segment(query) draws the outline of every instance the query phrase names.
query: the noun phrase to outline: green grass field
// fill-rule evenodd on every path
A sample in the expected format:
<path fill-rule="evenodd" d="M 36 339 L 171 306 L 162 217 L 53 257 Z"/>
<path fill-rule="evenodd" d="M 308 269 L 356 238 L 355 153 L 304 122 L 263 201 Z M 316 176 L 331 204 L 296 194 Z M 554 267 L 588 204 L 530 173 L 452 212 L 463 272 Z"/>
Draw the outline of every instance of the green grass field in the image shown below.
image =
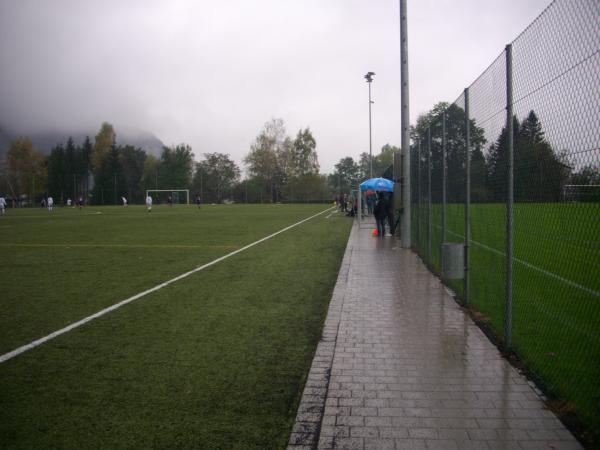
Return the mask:
<path fill-rule="evenodd" d="M 326 213 L 71 331 L 0 364 L 0 447 L 5 448 L 284 448 L 294 421 L 296 409 L 319 337 L 351 225 L 349 218 Z M 156 207 L 151 214 L 137 206 L 44 210 L 10 210 L 0 218 L 0 278 L 3 284 L 0 305 L 0 355 L 5 353 L 118 302 L 204 264 L 326 209 L 323 205 L 232 205 L 193 207 Z"/>
<path fill-rule="evenodd" d="M 600 429 L 600 204 L 567 204 L 516 204 L 514 208 L 514 232 L 512 340 L 514 349 L 551 392 L 569 402 L 566 409 L 572 408 L 592 431 Z M 506 266 L 505 206 L 497 204 L 473 204 L 471 208 L 470 289 L 470 304 L 489 318 L 489 322 L 498 336 L 504 337 L 504 317 Z M 447 241 L 462 242 L 464 234 L 464 208 L 460 205 L 447 205 Z M 434 267 L 440 269 L 441 207 L 437 205 L 433 208 L 431 261 Z M 427 207 L 423 204 L 418 222 L 418 209 L 413 217 L 413 237 L 419 236 L 418 246 L 422 255 L 427 258 Z M 461 281 L 449 283 L 462 296 L 464 286 Z"/>

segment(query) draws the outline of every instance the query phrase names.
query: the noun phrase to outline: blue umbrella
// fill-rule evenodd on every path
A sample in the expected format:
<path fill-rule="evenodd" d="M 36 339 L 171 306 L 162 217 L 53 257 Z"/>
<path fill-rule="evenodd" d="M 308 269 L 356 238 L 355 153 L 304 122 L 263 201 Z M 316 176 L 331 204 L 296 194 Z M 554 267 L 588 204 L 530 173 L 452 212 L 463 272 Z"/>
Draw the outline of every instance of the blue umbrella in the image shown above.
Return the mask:
<path fill-rule="evenodd" d="M 360 184 L 361 191 L 370 190 L 380 191 L 393 192 L 394 188 L 394 182 L 390 180 L 383 178 L 373 178 L 367 180 Z"/>

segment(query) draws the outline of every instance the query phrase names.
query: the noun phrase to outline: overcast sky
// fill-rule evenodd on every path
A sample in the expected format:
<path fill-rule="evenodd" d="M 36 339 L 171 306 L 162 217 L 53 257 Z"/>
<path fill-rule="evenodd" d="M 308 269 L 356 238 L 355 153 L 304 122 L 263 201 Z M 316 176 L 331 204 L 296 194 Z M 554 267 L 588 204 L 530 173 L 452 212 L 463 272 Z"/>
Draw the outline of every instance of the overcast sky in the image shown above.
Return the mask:
<path fill-rule="evenodd" d="M 368 70 L 376 73 L 372 86 L 373 108 L 373 150 L 375 154 L 385 144 L 400 145 L 399 0 L 210 0 L 85 0 L 0 0 L 0 125 L 31 131 L 55 129 L 98 129 L 104 120 L 113 124 L 119 134 L 119 127 L 134 127 L 152 132 L 166 144 L 188 143 L 198 158 L 205 152 L 227 152 L 239 165 L 265 122 L 274 117 L 283 119 L 292 138 L 300 128 L 310 127 L 316 139 L 321 172 L 329 172 L 344 155 L 356 158 L 369 148 L 368 121 L 368 88 L 363 76 Z M 547 0 L 408 0 L 411 122 L 439 101 L 453 101 L 551 1 Z"/>

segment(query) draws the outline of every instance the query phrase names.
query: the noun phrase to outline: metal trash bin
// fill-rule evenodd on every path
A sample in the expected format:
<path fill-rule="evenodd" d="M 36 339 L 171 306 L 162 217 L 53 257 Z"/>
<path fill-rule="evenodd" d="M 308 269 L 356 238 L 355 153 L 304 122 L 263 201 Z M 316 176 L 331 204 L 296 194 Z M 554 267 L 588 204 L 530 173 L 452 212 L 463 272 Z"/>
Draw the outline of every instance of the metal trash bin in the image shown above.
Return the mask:
<path fill-rule="evenodd" d="M 458 243 L 442 243 L 441 253 L 442 259 L 442 277 L 446 279 L 460 279 L 464 278 L 464 244 Z"/>

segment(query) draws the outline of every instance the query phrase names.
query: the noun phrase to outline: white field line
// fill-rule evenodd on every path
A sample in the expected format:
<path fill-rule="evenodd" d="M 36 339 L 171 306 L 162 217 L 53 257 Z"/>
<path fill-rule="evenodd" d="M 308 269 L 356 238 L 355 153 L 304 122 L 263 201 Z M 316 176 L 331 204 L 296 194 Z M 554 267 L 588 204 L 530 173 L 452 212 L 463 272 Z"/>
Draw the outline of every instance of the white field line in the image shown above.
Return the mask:
<path fill-rule="evenodd" d="M 540 268 L 529 263 L 525 261 L 513 257 L 513 261 L 525 266 L 544 275 L 566 284 L 570 286 L 580 290 L 593 296 L 600 297 L 600 292 L 594 290 L 569 280 L 558 275 Z M 477 241 L 471 240 L 472 243 L 483 248 L 488 250 L 501 256 L 506 257 L 505 253 L 493 248 L 486 245 Z M 447 232 L 456 236 L 465 238 L 463 236 L 453 232 L 447 229 Z"/>
<path fill-rule="evenodd" d="M 329 211 L 331 208 L 323 211 L 282 229 L 272 234 L 212 261 L 180 275 L 154 287 L 130 297 L 87 317 L 69 325 L 46 336 L 31 342 L 16 349 L 0 356 L 0 363 L 3 363 L 54 338 L 66 333 L 123 306 L 147 295 L 157 291 L 169 285 L 218 263 L 236 254 L 241 252 L 293 228 L 303 223 Z"/>
<path fill-rule="evenodd" d="M 58 248 L 116 248 L 167 249 L 190 249 L 213 248 L 229 249 L 236 248 L 236 246 L 228 245 L 196 245 L 158 244 L 152 244 L 148 245 L 142 244 L 112 244 L 100 243 L 94 244 L 72 243 L 59 244 L 51 243 L 0 243 L 0 248 L 35 248 L 39 247 Z"/>
<path fill-rule="evenodd" d="M 581 328 L 581 326 L 575 323 L 567 317 L 559 317 L 549 312 L 546 306 L 534 300 L 531 304 L 537 311 L 569 328 L 575 332 L 580 333 L 589 339 L 600 344 L 600 338 L 595 334 Z M 600 296 L 600 293 L 561 277 L 513 257 L 513 260 L 545 275 L 572 286 L 580 289 L 593 295 Z M 481 243 L 473 240 L 471 240 L 472 243 L 501 256 L 506 257 L 505 253 Z M 465 238 L 461 235 L 448 230 L 447 232 L 456 236 Z"/>

